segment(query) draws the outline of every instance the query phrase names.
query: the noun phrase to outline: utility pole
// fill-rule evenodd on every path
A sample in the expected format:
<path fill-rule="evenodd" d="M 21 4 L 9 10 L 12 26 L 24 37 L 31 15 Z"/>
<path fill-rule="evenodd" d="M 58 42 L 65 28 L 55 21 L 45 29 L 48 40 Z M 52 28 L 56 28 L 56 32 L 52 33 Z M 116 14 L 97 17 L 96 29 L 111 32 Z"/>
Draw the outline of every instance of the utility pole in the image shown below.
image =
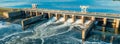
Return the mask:
<path fill-rule="evenodd" d="M 35 10 L 37 9 L 37 4 L 32 4 L 32 9 Z"/>
<path fill-rule="evenodd" d="M 80 6 L 81 10 L 82 13 L 86 14 L 87 12 L 87 8 L 89 8 L 89 6 Z"/>

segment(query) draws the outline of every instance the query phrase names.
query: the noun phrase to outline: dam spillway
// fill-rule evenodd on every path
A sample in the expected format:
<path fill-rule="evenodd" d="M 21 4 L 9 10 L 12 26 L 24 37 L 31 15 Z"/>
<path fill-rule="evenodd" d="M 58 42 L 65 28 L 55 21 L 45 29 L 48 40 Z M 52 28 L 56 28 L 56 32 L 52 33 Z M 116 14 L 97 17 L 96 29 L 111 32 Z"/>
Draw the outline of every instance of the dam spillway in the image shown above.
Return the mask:
<path fill-rule="evenodd" d="M 45 28 L 47 26 L 48 27 L 52 26 L 49 24 L 53 24 L 54 29 L 58 29 L 54 27 L 54 23 L 51 23 L 54 22 L 59 22 L 59 19 L 62 23 L 63 24 L 68 24 L 66 25 L 65 26 L 65 27 L 70 25 L 74 25 L 70 27 L 74 28 L 72 27 L 76 28 L 73 26 L 79 26 L 77 27 L 79 32 L 80 30 L 81 32 L 80 31 L 82 40 L 83 43 L 85 39 L 86 41 L 86 39 L 89 34 L 89 32 L 94 31 L 90 28 L 93 28 L 95 24 L 94 23 L 98 21 L 99 21 L 103 24 L 101 25 L 102 27 L 102 33 L 106 32 L 106 30 L 105 30 L 108 24 L 108 22 L 112 22 L 112 26 L 114 30 L 114 32 L 112 33 L 114 33 L 111 38 L 109 42 L 111 42 L 111 44 L 118 33 L 119 35 L 119 24 L 120 20 L 118 19 L 120 19 L 120 15 L 115 14 L 117 15 L 112 14 L 100 13 L 96 13 L 82 12 L 69 11 L 55 10 L 41 9 L 35 9 L 37 10 L 29 9 L 22 9 L 22 13 L 25 13 L 23 14 L 26 18 L 21 20 L 21 24 L 24 31 L 25 29 L 24 30 L 25 26 L 33 23 L 39 20 L 42 21 L 40 20 L 49 19 L 47 20 L 51 19 L 50 20 L 52 19 L 52 21 L 51 21 L 47 24 L 46 24 Z M 105 35 L 101 36 L 104 38 L 102 39 L 106 39 L 106 36 Z M 45 33 L 47 33 L 47 35 L 51 34 L 53 32 L 49 33 L 42 31 Z M 44 34 L 40 35 L 44 37 L 42 38 L 46 37 Z M 60 34 L 62 33 L 58 33 L 58 35 Z M 55 35 L 53 34 L 54 35 L 49 35 L 51 36 Z M 60 20 L 61 18 L 62 20 L 63 21 Z M 67 33 L 69 31 L 68 29 Z M 61 27 L 61 26 L 57 26 L 60 27 Z M 50 29 L 45 29 L 48 30 Z M 57 24 L 59 25 L 59 23 Z M 37 29 L 39 29 L 38 27 Z M 56 24 L 58 23 L 55 23 Z M 70 29 L 71 31 L 71 28 Z"/>
<path fill-rule="evenodd" d="M 71 22 L 73 25 L 78 19 L 79 21 L 78 25 L 82 25 L 84 27 L 80 27 L 82 28 L 81 33 L 82 33 L 82 37 L 83 41 L 85 40 L 87 35 L 89 34 L 87 33 L 91 31 L 91 26 L 92 28 L 96 20 L 97 21 L 101 21 L 102 23 L 102 31 L 104 34 L 106 27 L 107 24 L 108 26 L 107 22 L 112 22 L 113 29 L 115 29 L 114 32 L 114 34 L 118 34 L 119 32 L 119 21 L 120 23 L 119 18 L 120 15 L 109 14 L 103 13 L 86 13 L 82 12 L 84 13 L 80 12 L 66 11 L 54 10 L 50 10 L 44 9 L 46 10 L 42 9 L 34 10 L 28 9 L 23 10 L 25 11 L 25 14 L 30 16 L 31 17 L 24 20 L 24 18 L 21 23 L 23 28 L 25 27 L 23 26 L 27 24 L 25 23 L 25 24 L 22 22 L 29 22 L 28 20 L 30 20 L 30 22 L 31 23 L 43 18 L 51 19 L 49 18 L 55 17 L 56 20 L 54 21 L 57 21 L 61 18 L 63 18 L 63 22 L 62 20 L 63 23 L 70 19 L 71 20 L 67 22 Z M 111 38 L 110 42 L 113 41 Z M 85 23 L 88 22 L 90 23 Z M 41 16 L 42 18 L 40 18 Z"/>

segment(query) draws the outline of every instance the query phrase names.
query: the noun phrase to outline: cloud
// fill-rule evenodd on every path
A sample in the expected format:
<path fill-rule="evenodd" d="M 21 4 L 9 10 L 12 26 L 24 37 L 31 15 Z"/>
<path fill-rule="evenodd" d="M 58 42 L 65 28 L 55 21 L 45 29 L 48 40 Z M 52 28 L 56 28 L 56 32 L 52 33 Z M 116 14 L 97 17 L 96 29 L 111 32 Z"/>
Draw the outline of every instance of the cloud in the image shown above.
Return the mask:
<path fill-rule="evenodd" d="M 7 3 L 8 2 L 4 3 L 0 3 L 0 7 L 6 7 L 11 6 L 22 5 L 26 4 L 28 3 L 20 2 L 13 2 L 9 3 L 11 2 Z"/>
<path fill-rule="evenodd" d="M 77 1 L 75 0 L 38 0 L 36 1 L 45 2 L 68 2 Z"/>

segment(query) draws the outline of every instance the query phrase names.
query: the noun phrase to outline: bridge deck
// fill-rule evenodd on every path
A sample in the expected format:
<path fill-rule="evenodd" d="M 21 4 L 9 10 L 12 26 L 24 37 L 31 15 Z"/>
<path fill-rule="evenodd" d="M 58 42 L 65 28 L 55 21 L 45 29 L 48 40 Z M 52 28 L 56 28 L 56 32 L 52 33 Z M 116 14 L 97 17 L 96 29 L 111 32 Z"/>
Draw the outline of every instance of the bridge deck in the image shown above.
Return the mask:
<path fill-rule="evenodd" d="M 120 14 L 112 14 L 100 13 L 93 12 L 89 13 L 89 12 L 85 14 L 80 12 L 70 11 L 66 11 L 58 10 L 54 10 L 42 9 L 33 10 L 29 9 L 25 9 L 23 10 L 28 11 L 37 12 L 35 11 L 40 12 L 49 13 L 53 13 L 62 14 L 69 15 L 82 16 L 90 17 L 93 16 L 97 18 L 102 18 L 115 19 L 120 19 Z"/>

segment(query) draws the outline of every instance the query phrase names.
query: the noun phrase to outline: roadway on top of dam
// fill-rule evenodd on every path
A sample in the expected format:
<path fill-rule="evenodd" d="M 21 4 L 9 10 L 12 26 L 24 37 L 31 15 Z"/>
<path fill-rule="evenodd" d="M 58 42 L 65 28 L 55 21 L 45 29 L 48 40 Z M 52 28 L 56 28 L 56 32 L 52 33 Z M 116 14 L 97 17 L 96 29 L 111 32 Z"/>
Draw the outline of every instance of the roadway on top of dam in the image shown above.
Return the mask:
<path fill-rule="evenodd" d="M 85 14 L 81 12 L 71 11 L 58 10 L 55 10 L 43 9 L 31 10 L 33 9 L 22 9 L 25 11 L 38 12 L 49 13 L 53 14 L 52 13 L 56 14 L 54 13 L 61 14 L 65 15 L 64 14 L 66 15 L 70 15 L 81 16 L 90 17 L 101 18 L 114 19 L 119 19 L 120 21 L 120 14 L 111 14 L 103 13 L 91 12 L 92 13 L 88 12 Z"/>

